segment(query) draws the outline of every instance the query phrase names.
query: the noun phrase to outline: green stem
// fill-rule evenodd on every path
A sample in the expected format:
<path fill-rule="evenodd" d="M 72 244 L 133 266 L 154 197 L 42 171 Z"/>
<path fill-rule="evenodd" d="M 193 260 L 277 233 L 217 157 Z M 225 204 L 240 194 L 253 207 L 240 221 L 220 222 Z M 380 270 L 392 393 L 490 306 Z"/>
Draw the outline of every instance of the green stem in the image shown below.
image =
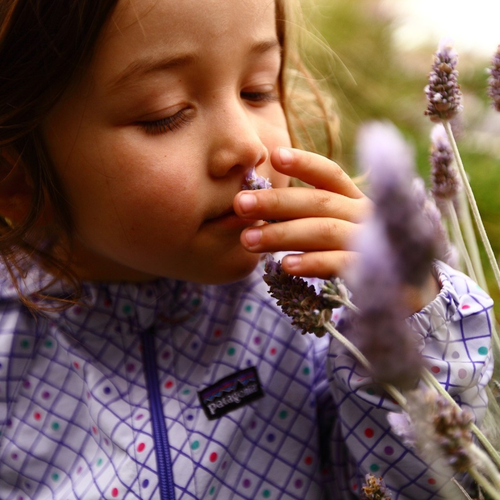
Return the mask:
<path fill-rule="evenodd" d="M 453 233 L 461 255 L 465 262 L 466 267 L 469 275 L 472 279 L 480 284 L 484 288 L 485 283 L 479 283 L 477 275 L 469 253 L 465 244 L 456 211 L 452 200 L 447 200 L 447 208 L 449 217 L 452 227 Z"/>
<path fill-rule="evenodd" d="M 487 494 L 492 500 L 500 500 L 500 493 L 479 473 L 475 467 L 469 467 L 468 472 L 476 482 Z"/>
<path fill-rule="evenodd" d="M 452 478 L 452 481 L 455 485 L 461 492 L 467 500 L 473 500 L 467 492 L 459 482 L 454 478 Z"/>
<path fill-rule="evenodd" d="M 460 155 L 449 121 L 444 121 L 443 124 L 453 151 L 456 162 L 464 185 L 464 189 L 475 221 L 485 249 L 499 289 L 500 289 L 500 270 L 483 224 L 481 216 Z M 470 219 L 470 214 L 466 206 L 462 206 L 462 220 L 466 223 L 463 225 L 466 238 L 469 245 L 469 249 L 472 253 L 472 257 L 476 263 L 476 273 L 480 279 L 478 283 L 487 292 L 488 290 L 483 269 L 480 263 L 476 240 Z M 500 340 L 499 335 L 496 329 L 496 321 L 492 311 L 490 315 L 492 322 L 492 339 L 497 353 L 500 353 Z M 476 251 L 478 255 L 475 257 Z"/>
<path fill-rule="evenodd" d="M 450 123 L 447 119 L 443 123 L 461 175 L 464 186 L 464 188 L 475 222 L 486 252 L 496 280 L 497 284 L 500 290 L 500 270 L 487 235 L 476 201 L 465 170 L 451 127 Z"/>
<path fill-rule="evenodd" d="M 488 288 L 481 259 L 476 236 L 474 229 L 467 198 L 464 192 L 459 192 L 458 199 L 461 216 L 461 223 L 460 223 L 471 259 L 474 264 L 476 274 L 478 277 L 478 282 L 488 294 Z"/>
<path fill-rule="evenodd" d="M 479 463 L 481 469 L 489 479 L 496 489 L 500 491 L 500 475 L 498 470 L 493 463 L 488 455 L 476 445 L 472 443 L 471 452 L 472 461 L 476 464 Z"/>

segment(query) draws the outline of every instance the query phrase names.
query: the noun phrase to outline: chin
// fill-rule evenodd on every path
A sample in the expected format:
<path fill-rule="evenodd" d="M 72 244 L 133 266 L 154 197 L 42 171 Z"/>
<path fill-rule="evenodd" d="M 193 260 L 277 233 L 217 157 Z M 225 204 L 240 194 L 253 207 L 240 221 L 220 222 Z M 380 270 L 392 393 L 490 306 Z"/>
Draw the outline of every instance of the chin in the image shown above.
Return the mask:
<path fill-rule="evenodd" d="M 201 279 L 195 280 L 205 284 L 210 284 L 215 285 L 231 283 L 242 280 L 251 274 L 257 266 L 260 259 L 260 254 L 250 254 L 246 252 L 247 254 L 244 259 L 239 258 L 231 262 L 224 261 L 219 263 L 219 265 L 212 265 L 212 270 Z"/>

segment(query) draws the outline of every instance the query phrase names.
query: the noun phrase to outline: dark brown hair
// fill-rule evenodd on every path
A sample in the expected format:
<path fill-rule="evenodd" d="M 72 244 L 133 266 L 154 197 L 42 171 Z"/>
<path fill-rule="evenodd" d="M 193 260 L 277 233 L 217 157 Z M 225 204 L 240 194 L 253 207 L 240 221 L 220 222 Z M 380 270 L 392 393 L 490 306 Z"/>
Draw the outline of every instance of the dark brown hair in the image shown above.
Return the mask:
<path fill-rule="evenodd" d="M 56 277 L 70 277 L 64 257 L 55 255 L 53 250 L 64 236 L 70 234 L 71 222 L 66 201 L 41 138 L 40 124 L 78 73 L 88 64 L 103 26 L 119 0 L 1 0 L 0 13 L 0 215 L 0 253 L 12 277 L 25 271 L 35 258 Z"/>
<path fill-rule="evenodd" d="M 40 124 L 77 75 L 85 69 L 91 60 L 96 43 L 104 25 L 109 18 L 119 0 L 0 0 L 0 254 L 16 286 L 16 275 L 22 275 L 36 259 L 56 280 L 62 278 L 71 282 L 78 292 L 78 280 L 71 274 L 69 262 L 72 222 L 64 193 L 52 166 L 40 132 Z M 288 44 L 288 30 L 291 24 L 288 19 L 292 16 L 293 0 L 276 0 L 277 33 L 283 52 L 284 68 L 281 73 L 280 82 L 283 107 L 290 123 L 297 121 L 297 112 L 291 108 L 284 81 L 292 71 L 304 73 L 305 68 L 297 57 L 291 57 L 292 52 Z M 294 133 L 294 127 L 288 125 L 294 146 L 300 146 L 299 134 Z M 34 306 L 28 297 L 21 297 L 27 304 Z M 61 253 L 61 249 L 66 249 L 66 255 Z"/>

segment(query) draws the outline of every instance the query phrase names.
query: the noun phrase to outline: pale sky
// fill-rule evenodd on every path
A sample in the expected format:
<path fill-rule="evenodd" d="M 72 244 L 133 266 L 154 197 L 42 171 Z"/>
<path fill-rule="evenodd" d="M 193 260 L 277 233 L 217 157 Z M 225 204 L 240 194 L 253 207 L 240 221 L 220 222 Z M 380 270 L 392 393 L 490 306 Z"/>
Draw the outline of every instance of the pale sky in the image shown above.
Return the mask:
<path fill-rule="evenodd" d="M 398 13 L 398 20 L 401 24 L 395 34 L 399 43 L 408 48 L 412 48 L 428 42 L 437 44 L 442 37 L 450 37 L 454 42 L 455 48 L 460 52 L 469 51 L 488 58 L 492 56 L 500 42 L 500 0 L 381 0 L 385 5 Z"/>

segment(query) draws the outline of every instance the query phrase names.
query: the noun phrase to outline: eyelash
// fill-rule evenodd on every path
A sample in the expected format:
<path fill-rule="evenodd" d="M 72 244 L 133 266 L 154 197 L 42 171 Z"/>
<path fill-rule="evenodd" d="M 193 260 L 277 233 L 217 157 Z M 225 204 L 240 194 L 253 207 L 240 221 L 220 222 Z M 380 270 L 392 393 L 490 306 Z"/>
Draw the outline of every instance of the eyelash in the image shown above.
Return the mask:
<path fill-rule="evenodd" d="M 149 135 L 157 135 L 176 130 L 180 128 L 191 121 L 186 109 L 183 109 L 171 116 L 160 119 L 161 120 L 139 122 L 138 125 Z M 242 92 L 241 95 L 243 99 L 257 103 L 275 102 L 279 101 L 279 95 L 274 91 L 269 92 Z"/>
<path fill-rule="evenodd" d="M 168 117 L 163 118 L 159 120 L 153 121 L 149 121 L 139 122 L 138 124 L 147 134 L 152 135 L 157 135 L 173 131 L 180 128 L 185 124 L 190 123 L 190 117 L 189 117 L 186 109 L 182 109 L 173 115 Z"/>
<path fill-rule="evenodd" d="M 268 92 L 242 92 L 241 95 L 244 99 L 254 102 L 275 102 L 279 101 L 279 94 L 275 91 L 270 91 Z"/>

